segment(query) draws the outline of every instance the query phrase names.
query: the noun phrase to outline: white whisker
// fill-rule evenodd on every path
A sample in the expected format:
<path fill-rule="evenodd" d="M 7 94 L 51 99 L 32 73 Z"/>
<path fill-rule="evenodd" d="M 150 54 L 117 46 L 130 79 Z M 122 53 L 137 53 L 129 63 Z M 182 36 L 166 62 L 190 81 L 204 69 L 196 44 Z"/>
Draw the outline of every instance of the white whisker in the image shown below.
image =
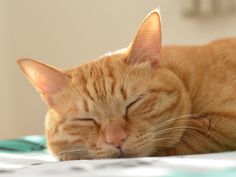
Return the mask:
<path fill-rule="evenodd" d="M 147 51 L 136 60 L 135 59 L 135 63 L 131 65 L 131 67 L 127 73 L 126 76 L 125 80 L 124 78 L 123 86 L 125 86 L 127 81 L 129 77 L 129 75 L 132 71 L 135 65 L 139 64 L 139 62 L 140 64 L 145 55 L 149 53 L 150 51 L 151 50 Z M 138 54 L 142 52 L 144 49 L 142 49 L 137 52 Z M 134 58 L 138 55 L 136 54 Z"/>
<path fill-rule="evenodd" d="M 150 129 L 147 131 L 153 131 L 154 128 L 154 130 L 159 129 L 165 126 L 170 124 L 174 121 L 180 119 L 182 119 L 187 118 L 185 119 L 192 118 L 200 118 L 199 115 L 201 114 L 186 114 L 188 115 L 184 115 L 176 117 L 170 118 L 160 123 L 155 125 Z"/>

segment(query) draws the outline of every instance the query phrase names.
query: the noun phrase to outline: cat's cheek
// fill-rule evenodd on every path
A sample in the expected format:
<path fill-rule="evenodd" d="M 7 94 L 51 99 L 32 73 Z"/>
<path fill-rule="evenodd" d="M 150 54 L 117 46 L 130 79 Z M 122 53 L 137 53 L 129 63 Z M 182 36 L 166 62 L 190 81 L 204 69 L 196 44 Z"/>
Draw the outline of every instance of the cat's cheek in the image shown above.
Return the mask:
<path fill-rule="evenodd" d="M 52 154 L 53 154 L 60 160 L 72 160 L 89 159 L 93 159 L 97 157 L 91 152 L 94 146 L 95 147 L 97 142 L 93 140 L 98 139 L 96 138 L 97 132 L 93 127 L 87 127 L 85 132 L 85 129 L 83 130 L 76 125 L 73 126 L 75 127 L 69 127 L 65 124 L 62 125 L 64 126 L 58 127 L 57 131 L 54 131 L 54 133 L 47 137 L 48 143 L 48 147 Z M 85 151 L 85 153 L 80 155 L 76 154 L 69 153 L 71 151 L 76 148 L 78 148 L 84 151 Z M 68 153 L 67 153 L 61 153 L 66 150 L 68 151 Z"/>
<path fill-rule="evenodd" d="M 143 157 L 152 155 L 153 152 L 155 148 L 154 141 L 154 135 L 152 134 L 146 134 L 143 132 L 147 132 L 143 129 L 138 129 L 138 127 L 134 133 L 126 140 L 122 147 L 123 154 L 123 157 Z"/>

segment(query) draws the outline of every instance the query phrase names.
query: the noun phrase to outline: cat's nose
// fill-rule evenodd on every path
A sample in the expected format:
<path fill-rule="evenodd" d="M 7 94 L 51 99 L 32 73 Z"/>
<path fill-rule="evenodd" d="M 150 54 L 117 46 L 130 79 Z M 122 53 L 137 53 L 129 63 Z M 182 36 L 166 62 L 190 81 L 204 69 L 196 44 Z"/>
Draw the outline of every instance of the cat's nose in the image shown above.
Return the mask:
<path fill-rule="evenodd" d="M 121 133 L 113 135 L 108 135 L 104 138 L 106 138 L 106 143 L 110 144 L 116 147 L 116 148 L 120 148 L 122 145 L 124 141 L 127 137 L 127 134 L 123 132 L 119 132 Z"/>
<path fill-rule="evenodd" d="M 121 148 L 121 147 L 124 142 L 124 141 L 128 136 L 128 134 L 121 126 L 117 125 L 111 125 L 107 127 L 105 131 L 105 142 L 114 146 L 117 148 Z"/>

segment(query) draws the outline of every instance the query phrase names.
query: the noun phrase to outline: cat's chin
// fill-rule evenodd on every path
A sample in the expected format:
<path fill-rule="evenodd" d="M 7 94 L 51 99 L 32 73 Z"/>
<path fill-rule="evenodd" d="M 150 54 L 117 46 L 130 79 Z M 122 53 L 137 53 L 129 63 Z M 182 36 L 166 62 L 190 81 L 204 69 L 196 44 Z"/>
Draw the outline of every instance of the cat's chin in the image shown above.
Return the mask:
<path fill-rule="evenodd" d="M 64 155 L 57 158 L 61 161 L 77 160 L 90 160 L 94 158 L 89 157 L 81 157 L 68 155 Z"/>
<path fill-rule="evenodd" d="M 98 155 L 90 156 L 76 156 L 78 155 L 67 154 L 60 156 L 56 157 L 61 161 L 76 160 L 84 160 L 101 159 L 107 159 L 124 158 L 131 158 L 140 157 L 144 157 L 144 155 L 138 154 L 130 154 L 126 153 L 121 150 L 115 150 L 117 151 L 108 152 L 102 155 L 96 154 Z"/>
<path fill-rule="evenodd" d="M 61 161 L 78 160 L 85 160 L 102 159 L 110 159 L 119 158 L 123 158 L 127 157 L 120 151 L 116 150 L 112 151 L 108 151 L 107 153 L 98 154 L 88 155 L 80 156 L 82 155 L 66 154 L 58 156 L 56 157 Z"/>
<path fill-rule="evenodd" d="M 98 152 L 96 153 L 92 151 L 90 151 L 90 153 L 79 154 L 73 153 L 59 154 L 61 153 L 55 154 L 60 161 L 77 160 L 83 160 L 102 159 L 110 159 L 123 158 L 127 158 L 146 157 L 151 155 L 146 151 L 140 151 L 132 149 L 125 149 L 127 148 L 122 149 L 112 148 L 111 147 L 99 153 Z"/>

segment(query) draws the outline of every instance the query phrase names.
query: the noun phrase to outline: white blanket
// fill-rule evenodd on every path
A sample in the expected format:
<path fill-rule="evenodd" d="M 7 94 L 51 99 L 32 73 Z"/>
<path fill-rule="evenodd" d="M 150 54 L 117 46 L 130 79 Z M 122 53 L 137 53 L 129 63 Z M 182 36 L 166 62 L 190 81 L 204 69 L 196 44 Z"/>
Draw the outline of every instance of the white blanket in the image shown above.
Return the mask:
<path fill-rule="evenodd" d="M 100 160 L 87 160 L 69 161 L 59 162 L 51 156 L 45 153 L 38 153 L 14 154 L 0 153 L 0 176 L 9 177 L 45 177 L 49 176 L 66 177 L 108 177 L 157 177 L 178 177 L 197 176 L 206 177 L 213 176 L 236 177 L 236 152 L 231 152 L 227 153 L 222 153 L 199 155 L 152 158 L 144 158 L 122 159 Z"/>

